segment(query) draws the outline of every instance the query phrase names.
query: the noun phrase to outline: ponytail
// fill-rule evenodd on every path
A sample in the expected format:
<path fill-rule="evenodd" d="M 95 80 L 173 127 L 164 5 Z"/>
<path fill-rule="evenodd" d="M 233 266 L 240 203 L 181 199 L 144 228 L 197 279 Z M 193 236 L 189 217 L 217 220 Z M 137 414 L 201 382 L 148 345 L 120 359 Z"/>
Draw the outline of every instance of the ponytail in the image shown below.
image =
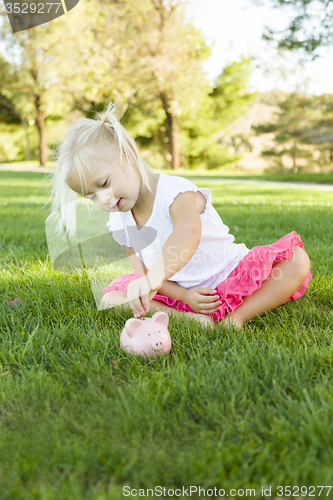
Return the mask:
<path fill-rule="evenodd" d="M 55 156 L 57 167 L 55 173 L 49 175 L 52 187 L 50 197 L 54 198 L 49 216 L 47 220 L 49 223 L 58 217 L 58 222 L 55 230 L 59 234 L 65 230 L 69 238 L 74 238 L 76 233 L 76 207 L 77 193 L 71 190 L 65 180 L 70 176 L 74 169 L 78 172 L 82 188 L 83 181 L 87 187 L 84 171 L 88 169 L 91 173 L 90 163 L 93 158 L 100 158 L 99 152 L 101 147 L 105 147 L 112 151 L 116 150 L 119 154 L 121 166 L 124 154 L 133 175 L 136 168 L 141 178 L 143 185 L 152 193 L 147 171 L 152 169 L 141 157 L 135 142 L 133 138 L 120 123 L 116 114 L 117 104 L 110 102 L 105 111 L 97 114 L 95 119 L 81 118 L 68 130 L 64 139 L 56 151 Z"/>

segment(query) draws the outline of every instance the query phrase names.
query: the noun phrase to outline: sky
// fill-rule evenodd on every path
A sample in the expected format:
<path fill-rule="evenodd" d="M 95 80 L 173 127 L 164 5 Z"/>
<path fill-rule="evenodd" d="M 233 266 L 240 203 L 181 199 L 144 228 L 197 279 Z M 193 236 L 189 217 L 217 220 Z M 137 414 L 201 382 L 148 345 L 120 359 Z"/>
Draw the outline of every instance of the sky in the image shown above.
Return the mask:
<path fill-rule="evenodd" d="M 242 54 L 246 56 L 250 55 L 255 58 L 254 65 L 261 65 L 252 73 L 251 80 L 254 89 L 263 92 L 276 88 L 292 92 L 297 89 L 313 94 L 333 93 L 333 47 L 321 50 L 319 58 L 315 61 L 309 62 L 302 68 L 298 62 L 300 51 L 294 54 L 286 50 L 283 57 L 279 57 L 275 48 L 262 39 L 262 34 L 266 26 L 281 30 L 287 27 L 290 13 L 282 9 L 274 9 L 267 0 L 263 6 L 255 6 L 252 0 L 188 0 L 187 13 L 188 17 L 203 34 L 207 43 L 214 42 L 212 54 L 204 64 L 204 69 L 209 79 L 213 81 L 226 65 L 231 62 L 239 59 Z"/>

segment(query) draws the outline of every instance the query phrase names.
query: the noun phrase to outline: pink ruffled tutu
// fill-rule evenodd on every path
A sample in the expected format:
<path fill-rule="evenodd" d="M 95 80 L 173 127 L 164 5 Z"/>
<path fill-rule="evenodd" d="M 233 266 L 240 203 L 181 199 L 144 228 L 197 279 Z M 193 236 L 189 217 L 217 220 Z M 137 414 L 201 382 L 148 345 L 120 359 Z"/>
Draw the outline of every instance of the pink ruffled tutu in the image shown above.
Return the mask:
<path fill-rule="evenodd" d="M 292 253 L 295 246 L 305 248 L 300 237 L 294 230 L 272 244 L 253 247 L 249 252 L 238 264 L 225 280 L 218 284 L 215 288 L 220 297 L 222 303 L 218 310 L 211 315 L 212 319 L 217 322 L 227 315 L 232 313 L 236 308 L 242 304 L 243 298 L 250 295 L 256 290 L 260 288 L 263 281 L 267 279 L 272 271 L 274 276 L 273 264 L 277 262 L 290 259 Z M 133 271 L 132 273 L 122 275 L 113 280 L 107 288 L 103 289 L 103 294 L 113 290 L 120 290 L 126 292 L 128 284 L 134 280 L 141 277 Z M 187 304 L 183 304 L 177 299 L 172 299 L 159 294 L 155 294 L 154 299 L 183 312 L 194 312 Z M 310 271 L 300 286 L 289 298 L 286 302 L 291 299 L 295 300 L 304 294 L 312 275 Z M 275 278 L 278 278 L 278 268 Z"/>

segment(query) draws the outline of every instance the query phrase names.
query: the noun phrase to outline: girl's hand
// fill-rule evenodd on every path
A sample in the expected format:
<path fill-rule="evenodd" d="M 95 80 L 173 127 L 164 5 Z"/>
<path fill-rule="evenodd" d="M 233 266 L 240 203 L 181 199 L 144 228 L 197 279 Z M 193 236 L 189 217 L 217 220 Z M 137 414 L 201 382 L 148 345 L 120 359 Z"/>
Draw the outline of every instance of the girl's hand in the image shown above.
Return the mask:
<path fill-rule="evenodd" d="M 222 303 L 219 298 L 219 296 L 215 290 L 210 288 L 199 287 L 189 290 L 187 290 L 184 296 L 184 302 L 189 305 L 192 310 L 199 313 L 204 314 L 211 314 L 217 311 L 219 307 Z"/>
<path fill-rule="evenodd" d="M 135 317 L 143 315 L 149 312 L 149 301 L 155 296 L 159 288 L 152 290 L 152 285 L 147 275 L 146 275 L 131 282 L 130 282 L 127 288 L 127 302 L 129 306 L 132 310 Z"/>

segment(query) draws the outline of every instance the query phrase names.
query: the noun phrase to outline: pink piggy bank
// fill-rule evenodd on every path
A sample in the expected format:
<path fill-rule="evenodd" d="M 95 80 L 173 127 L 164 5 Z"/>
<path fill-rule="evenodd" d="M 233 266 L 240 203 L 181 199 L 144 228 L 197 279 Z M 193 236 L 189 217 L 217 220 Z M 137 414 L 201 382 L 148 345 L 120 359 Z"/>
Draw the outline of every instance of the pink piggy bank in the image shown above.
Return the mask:
<path fill-rule="evenodd" d="M 120 336 L 120 345 L 124 350 L 152 358 L 170 351 L 172 345 L 170 333 L 167 328 L 169 320 L 168 315 L 164 312 L 157 312 L 150 318 L 137 319 L 133 318 L 127 320 Z"/>

